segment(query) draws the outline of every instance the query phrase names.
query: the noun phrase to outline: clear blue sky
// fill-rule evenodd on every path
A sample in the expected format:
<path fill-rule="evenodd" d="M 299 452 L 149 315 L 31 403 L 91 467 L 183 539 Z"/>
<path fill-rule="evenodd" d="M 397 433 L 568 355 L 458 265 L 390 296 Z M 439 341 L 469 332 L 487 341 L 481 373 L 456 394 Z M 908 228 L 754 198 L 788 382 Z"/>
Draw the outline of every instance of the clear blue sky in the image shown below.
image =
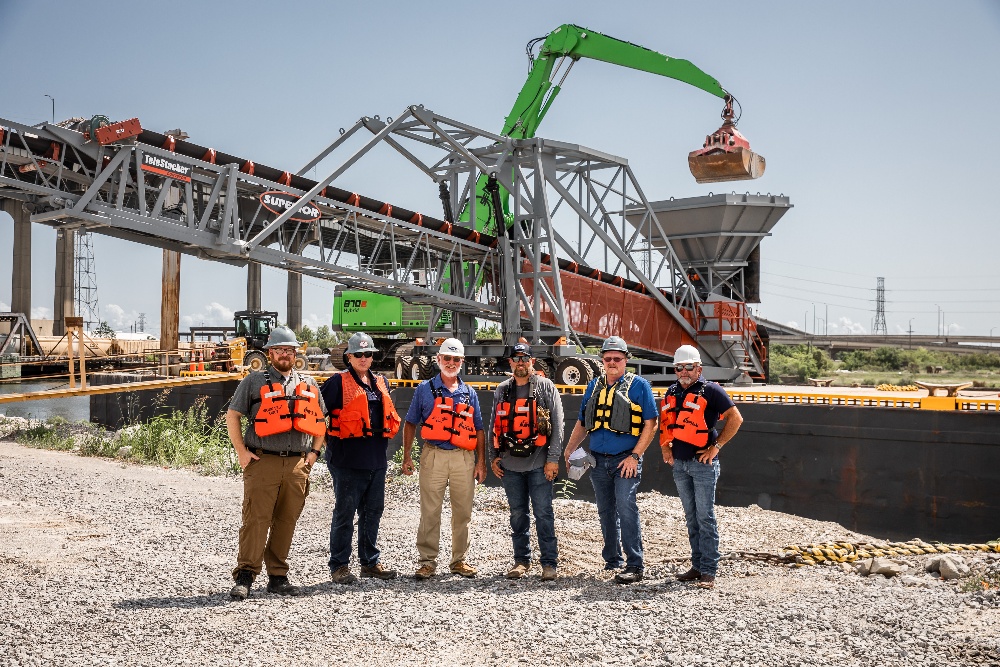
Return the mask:
<path fill-rule="evenodd" d="M 484 128 L 498 130 L 527 74 L 526 41 L 571 22 L 696 63 L 740 99 L 744 112 L 740 128 L 767 160 L 767 174 L 757 182 L 734 183 L 723 189 L 788 194 L 794 206 L 762 244 L 762 317 L 811 328 L 829 318 L 830 331 L 871 330 L 877 275 L 886 277 L 888 330 L 936 333 L 939 308 L 951 333 L 1000 334 L 1000 215 L 996 199 L 1000 182 L 995 120 L 1000 107 L 1000 2 L 990 0 L 805 3 L 788 2 L 395 2 L 104 2 L 96 4 L 0 0 L 0 117 L 31 124 L 50 119 L 50 94 L 56 99 L 56 120 L 77 116 L 139 117 L 144 127 L 162 131 L 180 126 L 198 143 L 294 171 L 362 115 L 394 116 L 414 102 Z M 685 158 L 719 123 L 719 100 L 684 84 L 595 62 L 580 61 L 538 133 L 627 157 L 649 199 L 696 196 L 724 188 L 694 184 Z M 101 316 L 125 331 L 143 311 L 154 329 L 159 325 L 160 251 L 97 235 L 94 240 Z M 181 326 L 224 323 L 245 303 L 245 270 L 182 257 Z M 343 181 L 359 192 L 418 210 L 437 211 L 436 189 L 428 182 L 398 179 L 388 165 L 369 164 Z M 37 314 L 52 316 L 54 231 L 36 224 L 33 234 L 33 306 Z M 328 323 L 334 285 L 307 278 L 304 285 L 303 320 L 312 326 Z M 12 222 L 0 213 L 0 310 L 10 303 Z M 285 274 L 264 268 L 263 305 L 285 314 Z"/>

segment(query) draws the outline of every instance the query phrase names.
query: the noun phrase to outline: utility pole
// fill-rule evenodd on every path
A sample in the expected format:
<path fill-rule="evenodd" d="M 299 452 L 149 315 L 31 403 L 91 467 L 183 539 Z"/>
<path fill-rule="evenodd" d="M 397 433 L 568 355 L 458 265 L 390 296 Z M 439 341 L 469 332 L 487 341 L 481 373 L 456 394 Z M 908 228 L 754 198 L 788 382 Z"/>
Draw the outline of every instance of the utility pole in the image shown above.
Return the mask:
<path fill-rule="evenodd" d="M 909 341 L 908 345 L 909 349 L 912 349 L 912 332 L 913 334 L 912 323 L 914 318 L 910 318 L 909 323 L 908 333 L 909 335 Z"/>
<path fill-rule="evenodd" d="M 887 336 L 887 328 L 885 318 L 885 294 L 884 277 L 877 277 L 877 284 L 876 311 L 875 320 L 873 326 L 873 334 L 876 335 L 880 333 Z"/>
<path fill-rule="evenodd" d="M 55 102 L 54 97 L 51 96 L 47 94 L 43 95 L 51 100 L 52 118 L 52 123 L 54 126 L 55 122 Z"/>

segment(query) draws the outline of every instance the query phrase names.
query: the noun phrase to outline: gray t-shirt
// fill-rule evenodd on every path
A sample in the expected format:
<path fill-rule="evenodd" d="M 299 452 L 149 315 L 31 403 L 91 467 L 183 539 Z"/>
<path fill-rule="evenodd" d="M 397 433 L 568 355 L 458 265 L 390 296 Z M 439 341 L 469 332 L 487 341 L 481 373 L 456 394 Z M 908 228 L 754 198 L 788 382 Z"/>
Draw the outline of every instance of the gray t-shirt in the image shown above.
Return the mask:
<path fill-rule="evenodd" d="M 563 410 L 560 396 L 551 380 L 536 376 L 537 380 L 535 394 L 539 407 L 548 408 L 551 412 L 552 434 L 547 437 L 548 442 L 547 447 L 538 447 L 527 457 L 515 457 L 506 452 L 501 455 L 501 464 L 505 469 L 518 472 L 526 472 L 541 467 L 547 462 L 558 463 L 562 455 L 564 422 Z M 487 448 L 490 464 L 499 453 L 493 446 L 494 436 L 493 423 L 496 418 L 496 407 L 503 399 L 509 385 L 514 384 L 514 399 L 526 399 L 529 395 L 529 385 L 518 386 L 511 377 L 496 388 L 494 399 L 494 408 L 489 431 L 489 440 Z"/>
<path fill-rule="evenodd" d="M 328 412 L 316 382 L 311 377 L 299 374 L 293 369 L 286 380 L 282 374 L 271 366 L 267 366 L 265 370 L 248 374 L 239 384 L 230 403 L 229 408 L 250 417 L 244 436 L 245 446 L 253 449 L 260 448 L 271 451 L 291 451 L 306 452 L 312 448 L 313 436 L 293 429 L 287 432 L 264 437 L 256 436 L 253 420 L 260 406 L 260 389 L 270 381 L 282 385 L 286 395 L 294 393 L 296 386 L 301 382 L 305 382 L 315 389 L 323 414 Z"/>

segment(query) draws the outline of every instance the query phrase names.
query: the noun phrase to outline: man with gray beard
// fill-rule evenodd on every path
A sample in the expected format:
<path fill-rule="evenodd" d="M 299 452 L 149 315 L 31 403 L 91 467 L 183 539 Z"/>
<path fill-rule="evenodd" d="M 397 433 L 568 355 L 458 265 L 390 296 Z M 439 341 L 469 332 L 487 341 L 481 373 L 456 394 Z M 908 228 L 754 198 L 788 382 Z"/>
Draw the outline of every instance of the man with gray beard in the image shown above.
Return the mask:
<path fill-rule="evenodd" d="M 676 578 L 687 583 L 697 581 L 699 587 L 713 589 L 720 558 L 718 528 L 714 511 L 716 484 L 720 474 L 719 454 L 723 446 L 735 436 L 743 421 L 740 412 L 723 388 L 718 384 L 706 381 L 702 374 L 700 351 L 690 345 L 682 345 L 674 353 L 674 367 L 678 380 L 668 388 L 661 403 L 660 426 L 660 443 L 664 462 L 672 466 L 674 480 L 684 509 L 692 557 L 692 568 Z M 725 421 L 719 434 L 714 427 L 720 419 Z"/>

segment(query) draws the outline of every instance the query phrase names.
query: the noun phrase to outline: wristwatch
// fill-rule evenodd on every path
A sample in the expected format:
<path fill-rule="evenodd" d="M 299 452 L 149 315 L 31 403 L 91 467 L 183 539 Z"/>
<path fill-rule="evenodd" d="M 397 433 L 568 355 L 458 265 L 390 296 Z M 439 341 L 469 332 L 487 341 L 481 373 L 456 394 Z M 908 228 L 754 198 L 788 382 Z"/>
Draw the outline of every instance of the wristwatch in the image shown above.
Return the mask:
<path fill-rule="evenodd" d="M 317 461 L 321 456 L 321 450 L 314 449 L 310 449 L 311 453 L 315 454 L 317 458 Z"/>
<path fill-rule="evenodd" d="M 640 455 L 634 452 L 633 452 L 629 454 L 633 458 L 638 462 L 640 461 Z"/>
<path fill-rule="evenodd" d="M 712 444 L 717 448 L 717 449 L 721 451 L 723 444 L 718 442 Z"/>

